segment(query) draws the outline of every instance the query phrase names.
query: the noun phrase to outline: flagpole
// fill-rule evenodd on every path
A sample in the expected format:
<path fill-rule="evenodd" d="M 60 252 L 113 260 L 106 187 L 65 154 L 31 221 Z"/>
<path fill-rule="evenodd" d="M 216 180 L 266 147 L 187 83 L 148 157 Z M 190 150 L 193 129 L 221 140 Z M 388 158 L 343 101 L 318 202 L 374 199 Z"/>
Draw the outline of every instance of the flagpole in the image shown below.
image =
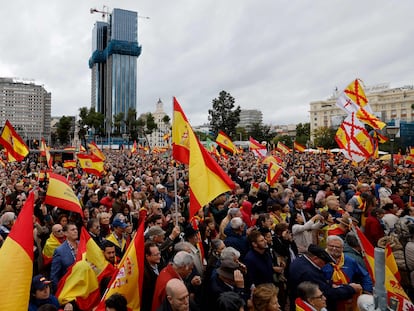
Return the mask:
<path fill-rule="evenodd" d="M 175 222 L 175 226 L 178 226 L 178 206 L 177 187 L 177 175 L 176 162 L 174 159 L 174 165 L 173 163 L 174 171 L 174 193 L 175 211 L 175 216 L 176 214 Z M 173 121 L 172 119 L 173 125 L 175 120 L 174 105 L 174 96 L 172 99 L 173 106 L 172 104 L 172 111 Z M 172 136 L 173 132 L 172 134 L 171 132 L 171 138 Z M 172 150 L 171 151 L 172 153 Z"/>

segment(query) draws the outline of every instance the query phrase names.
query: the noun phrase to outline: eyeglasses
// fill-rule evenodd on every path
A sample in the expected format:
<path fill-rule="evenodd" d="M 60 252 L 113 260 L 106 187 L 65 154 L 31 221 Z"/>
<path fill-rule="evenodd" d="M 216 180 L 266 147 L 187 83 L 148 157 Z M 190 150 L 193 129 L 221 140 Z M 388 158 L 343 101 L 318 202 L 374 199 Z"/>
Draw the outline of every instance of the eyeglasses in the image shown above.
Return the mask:
<path fill-rule="evenodd" d="M 340 246 L 332 245 L 327 245 L 328 248 L 338 249 L 342 249 L 344 247 Z"/>
<path fill-rule="evenodd" d="M 64 231 L 61 229 L 59 230 L 53 231 L 56 233 L 60 233 Z"/>
<path fill-rule="evenodd" d="M 325 297 L 323 293 L 321 295 L 313 297 L 310 298 L 314 299 L 321 299 Z"/>

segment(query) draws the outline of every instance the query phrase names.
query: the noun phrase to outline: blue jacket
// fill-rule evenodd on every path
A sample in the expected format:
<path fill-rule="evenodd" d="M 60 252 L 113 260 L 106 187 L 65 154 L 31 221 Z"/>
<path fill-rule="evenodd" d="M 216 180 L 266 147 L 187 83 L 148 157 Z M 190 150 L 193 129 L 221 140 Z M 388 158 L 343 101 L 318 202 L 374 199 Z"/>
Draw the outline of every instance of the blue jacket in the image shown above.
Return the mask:
<path fill-rule="evenodd" d="M 291 301 L 295 301 L 297 297 L 297 286 L 304 281 L 310 281 L 317 284 L 327 299 L 328 310 L 336 310 L 336 301 L 350 299 L 355 294 L 355 290 L 350 285 L 344 285 L 336 287 L 333 287 L 331 282 L 326 279 L 323 271 L 312 264 L 310 260 L 304 256 L 297 257 L 291 264 L 289 268 L 289 277 L 288 281 Z"/>
<path fill-rule="evenodd" d="M 247 273 L 245 283 L 246 289 L 250 289 L 251 285 L 253 284 L 257 285 L 265 283 L 273 283 L 273 268 L 272 259 L 270 254 L 267 250 L 264 254 L 261 254 L 252 249 L 247 253 L 244 259 L 244 263 L 247 268 Z"/>
<path fill-rule="evenodd" d="M 363 291 L 373 293 L 373 284 L 368 272 L 368 271 L 358 264 L 356 260 L 345 254 L 344 257 L 344 264 L 341 269 L 345 275 L 350 279 L 349 283 L 357 283 L 362 285 Z M 334 269 L 331 264 L 326 264 L 322 269 L 326 279 L 331 280 Z"/>
<path fill-rule="evenodd" d="M 249 245 L 245 234 L 242 235 L 236 234 L 231 228 L 229 224 L 225 229 L 224 232 L 226 235 L 224 242 L 227 248 L 228 247 L 232 247 L 239 251 L 240 253 L 240 261 L 244 261 L 243 260 L 249 249 Z"/>
<path fill-rule="evenodd" d="M 51 266 L 51 271 L 50 276 L 54 290 L 56 290 L 59 281 L 64 275 L 69 267 L 75 262 L 75 258 L 74 258 L 70 247 L 67 241 L 65 241 L 58 247 L 57 247 L 53 255 Z"/>
<path fill-rule="evenodd" d="M 55 306 L 59 309 L 60 306 L 58 300 L 55 296 L 51 294 L 48 299 L 31 299 L 29 303 L 29 306 L 28 311 L 37 311 L 39 307 L 45 304 L 51 304 Z"/>

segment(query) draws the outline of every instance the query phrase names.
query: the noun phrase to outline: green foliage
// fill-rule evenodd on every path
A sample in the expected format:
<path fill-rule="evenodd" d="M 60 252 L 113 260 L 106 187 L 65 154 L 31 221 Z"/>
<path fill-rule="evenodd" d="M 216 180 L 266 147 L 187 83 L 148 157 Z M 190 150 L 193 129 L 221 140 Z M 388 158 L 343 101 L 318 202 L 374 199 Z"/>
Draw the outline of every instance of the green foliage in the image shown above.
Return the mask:
<path fill-rule="evenodd" d="M 276 144 L 280 141 L 281 142 L 290 148 L 293 148 L 293 140 L 291 136 L 287 135 L 279 135 L 279 136 L 274 137 L 272 141 L 274 145 L 278 145 Z"/>
<path fill-rule="evenodd" d="M 244 127 L 236 127 L 236 140 L 239 140 L 244 141 L 248 140 L 249 136 L 248 132 L 247 131 Z"/>
<path fill-rule="evenodd" d="M 328 127 L 320 127 L 316 129 L 315 129 L 313 134 L 314 138 L 314 146 L 317 147 L 322 147 L 326 149 L 329 149 L 337 147 L 337 144 L 334 138 L 336 133 L 337 129 L 332 128 Z"/>
<path fill-rule="evenodd" d="M 208 120 L 210 121 L 210 125 L 215 136 L 221 130 L 227 134 L 231 139 L 236 139 L 236 127 L 240 120 L 240 106 L 235 107 L 235 100 L 230 94 L 225 91 L 221 91 L 219 94 L 219 97 L 212 100 L 212 109 L 209 109 L 209 115 Z"/>
<path fill-rule="evenodd" d="M 74 131 L 73 126 L 74 117 L 70 117 L 62 116 L 59 120 L 59 121 L 56 125 L 57 129 L 56 133 L 56 137 L 60 142 L 60 143 L 64 145 L 68 143 L 70 140 L 71 135 Z"/>
<path fill-rule="evenodd" d="M 124 112 L 121 112 L 113 116 L 113 124 L 115 128 L 114 134 L 116 135 L 120 135 L 121 133 L 121 127 L 124 120 L 125 115 Z"/>
<path fill-rule="evenodd" d="M 79 126 L 78 136 L 81 140 L 85 140 L 85 136 L 87 133 L 88 129 L 93 129 L 95 134 L 102 136 L 106 135 L 104 134 L 104 115 L 100 113 L 95 111 L 95 108 L 88 109 L 87 107 L 80 107 L 79 110 L 79 116 L 80 118 L 78 122 Z"/>
<path fill-rule="evenodd" d="M 271 141 L 274 135 L 270 132 L 271 130 L 270 126 L 266 125 L 264 125 L 261 123 L 253 123 L 248 133 L 249 136 L 260 142 L 264 141 L 269 142 Z"/>
<path fill-rule="evenodd" d="M 300 123 L 296 125 L 296 141 L 301 144 L 305 146 L 310 139 L 310 123 L 303 123 L 305 124 Z"/>

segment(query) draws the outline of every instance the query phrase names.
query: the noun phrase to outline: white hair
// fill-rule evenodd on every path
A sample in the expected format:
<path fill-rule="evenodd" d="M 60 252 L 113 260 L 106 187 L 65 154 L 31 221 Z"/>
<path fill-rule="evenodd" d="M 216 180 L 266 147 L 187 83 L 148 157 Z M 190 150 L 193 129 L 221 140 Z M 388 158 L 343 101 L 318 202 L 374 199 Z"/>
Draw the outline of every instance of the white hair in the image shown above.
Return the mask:
<path fill-rule="evenodd" d="M 185 251 L 180 251 L 174 256 L 173 261 L 173 265 L 177 267 L 185 267 L 194 264 L 194 259 L 192 255 Z"/>

